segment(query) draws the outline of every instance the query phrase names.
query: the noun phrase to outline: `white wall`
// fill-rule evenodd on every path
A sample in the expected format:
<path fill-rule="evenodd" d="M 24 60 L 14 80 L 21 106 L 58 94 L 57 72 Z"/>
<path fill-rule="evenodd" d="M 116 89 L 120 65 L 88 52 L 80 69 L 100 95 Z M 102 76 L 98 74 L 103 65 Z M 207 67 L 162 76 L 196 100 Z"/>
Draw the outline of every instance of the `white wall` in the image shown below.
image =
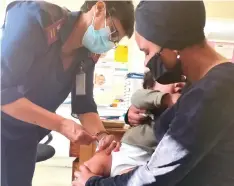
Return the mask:
<path fill-rule="evenodd" d="M 144 52 L 140 51 L 135 40 L 134 35 L 133 38 L 132 37 L 129 43 L 129 71 L 132 72 L 140 72 L 140 73 L 144 72 L 144 64 L 145 56 Z"/>

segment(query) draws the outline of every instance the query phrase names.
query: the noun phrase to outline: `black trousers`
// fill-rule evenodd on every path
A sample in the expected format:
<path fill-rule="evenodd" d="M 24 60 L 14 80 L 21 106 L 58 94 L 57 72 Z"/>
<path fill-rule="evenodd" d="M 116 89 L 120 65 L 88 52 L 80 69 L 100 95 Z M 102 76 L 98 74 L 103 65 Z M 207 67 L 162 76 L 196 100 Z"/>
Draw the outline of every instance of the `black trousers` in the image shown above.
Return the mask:
<path fill-rule="evenodd" d="M 24 123 L 14 119 L 8 120 L 1 119 L 1 179 L 1 186 L 32 186 L 32 180 L 34 173 L 37 151 L 37 146 L 41 139 L 48 135 L 50 131 L 31 124 Z"/>

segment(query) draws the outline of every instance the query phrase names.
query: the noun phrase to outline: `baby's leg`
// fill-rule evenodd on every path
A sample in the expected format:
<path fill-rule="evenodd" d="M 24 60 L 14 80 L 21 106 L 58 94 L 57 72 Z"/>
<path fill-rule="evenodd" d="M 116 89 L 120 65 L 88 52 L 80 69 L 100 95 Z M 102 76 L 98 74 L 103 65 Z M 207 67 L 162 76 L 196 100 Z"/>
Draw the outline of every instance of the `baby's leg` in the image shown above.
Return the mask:
<path fill-rule="evenodd" d="M 97 174 L 95 175 L 106 176 L 110 176 L 111 167 L 112 163 L 112 155 L 106 155 L 106 153 L 105 151 L 101 151 L 96 153 L 95 154 L 92 158 L 85 162 L 84 161 L 84 165 L 88 167 L 92 173 Z"/>
<path fill-rule="evenodd" d="M 114 176 L 123 174 L 128 172 L 134 169 L 139 166 L 146 165 L 150 158 L 152 154 L 146 151 L 139 147 L 131 145 L 124 143 L 122 143 L 120 150 L 121 151 L 116 152 L 112 152 L 112 159 L 111 176 Z"/>

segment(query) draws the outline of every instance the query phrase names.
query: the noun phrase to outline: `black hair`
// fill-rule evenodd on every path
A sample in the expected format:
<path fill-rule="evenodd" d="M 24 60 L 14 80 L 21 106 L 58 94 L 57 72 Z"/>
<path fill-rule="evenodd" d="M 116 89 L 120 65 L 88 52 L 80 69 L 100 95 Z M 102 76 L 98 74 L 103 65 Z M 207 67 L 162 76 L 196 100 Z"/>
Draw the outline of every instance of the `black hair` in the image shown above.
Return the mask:
<path fill-rule="evenodd" d="M 129 39 L 133 35 L 134 29 L 134 24 L 135 20 L 134 13 L 134 6 L 132 0 L 127 0 L 129 1 L 104 1 L 106 5 L 106 8 L 109 14 L 120 21 L 121 25 L 122 25 L 125 32 Z M 94 5 L 98 2 L 96 1 L 94 1 L 86 0 L 80 9 L 83 12 L 88 12 L 92 7 Z M 108 17 L 108 14 L 107 15 Z"/>
<path fill-rule="evenodd" d="M 143 88 L 146 89 L 152 89 L 154 87 L 156 82 L 155 81 L 151 72 L 149 71 L 150 72 L 146 72 L 144 75 L 143 84 Z"/>

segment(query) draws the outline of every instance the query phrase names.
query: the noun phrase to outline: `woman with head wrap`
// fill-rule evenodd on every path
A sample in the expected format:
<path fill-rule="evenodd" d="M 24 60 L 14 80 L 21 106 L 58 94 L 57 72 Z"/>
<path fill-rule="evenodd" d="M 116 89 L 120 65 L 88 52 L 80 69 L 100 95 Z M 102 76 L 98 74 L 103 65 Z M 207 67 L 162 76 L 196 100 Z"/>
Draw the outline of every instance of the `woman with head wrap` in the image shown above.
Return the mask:
<path fill-rule="evenodd" d="M 234 181 L 233 177 L 234 173 L 234 140 L 233 136 L 234 130 L 234 101 L 233 97 L 234 93 L 234 64 L 232 63 L 212 49 L 208 44 L 204 36 L 205 16 L 205 8 L 203 1 L 141 1 L 136 10 L 136 40 L 139 47 L 146 54 L 145 64 L 151 71 L 158 82 L 168 83 L 164 78 L 159 80 L 157 74 L 154 69 L 159 65 L 163 66 L 169 74 L 176 74 L 175 79 L 182 75 L 186 76 L 191 85 L 182 95 L 174 107 L 174 114 L 172 117 L 164 113 L 158 121 L 157 127 L 163 126 L 163 119 L 170 120 L 170 126 L 166 129 L 155 135 L 160 136 L 160 142 L 150 160 L 145 166 L 141 166 L 134 170 L 126 174 L 112 178 L 104 178 L 93 175 L 86 167 L 81 167 L 80 183 L 84 183 L 88 186 L 94 185 L 107 186 L 142 186 L 144 185 L 151 186 L 229 186 L 234 185 Z"/>

